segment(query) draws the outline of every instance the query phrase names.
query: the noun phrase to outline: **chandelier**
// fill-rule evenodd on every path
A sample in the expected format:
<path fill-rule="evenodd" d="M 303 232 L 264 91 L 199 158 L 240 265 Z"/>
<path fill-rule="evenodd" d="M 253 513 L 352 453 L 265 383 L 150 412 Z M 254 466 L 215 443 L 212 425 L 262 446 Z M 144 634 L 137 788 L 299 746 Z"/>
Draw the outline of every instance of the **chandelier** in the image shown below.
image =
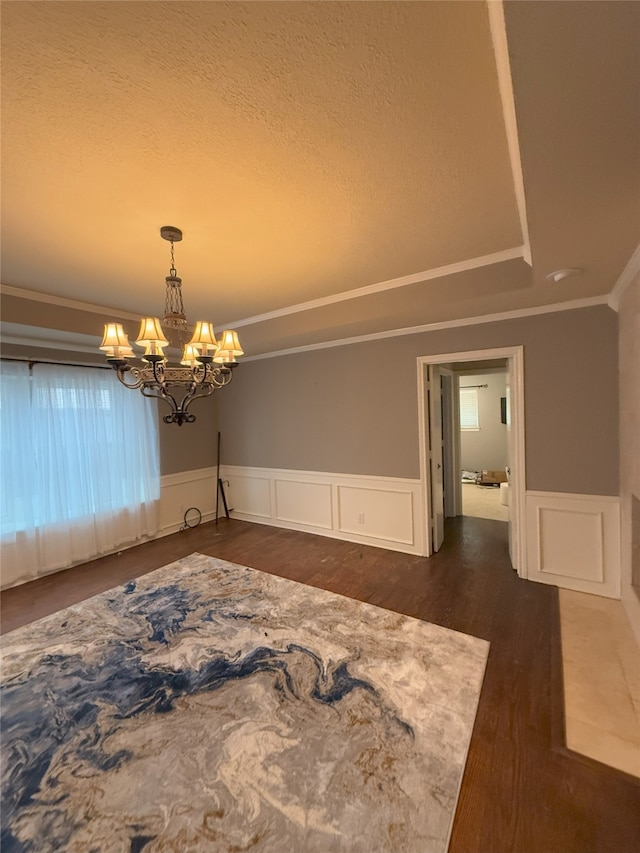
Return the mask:
<path fill-rule="evenodd" d="M 162 418 L 165 423 L 191 423 L 197 419 L 188 409 L 194 400 L 212 395 L 214 391 L 229 384 L 239 356 L 243 355 L 236 331 L 224 330 L 219 343 L 215 337 L 213 323 L 197 321 L 192 337 L 188 340 L 188 325 L 184 310 L 182 295 L 182 280 L 177 275 L 174 263 L 174 243 L 182 240 L 182 231 L 172 226 L 165 226 L 160 229 L 160 236 L 171 243 L 171 268 L 166 280 L 166 298 L 163 322 L 155 317 L 141 319 L 140 329 L 136 344 L 144 348 L 143 366 L 131 365 L 128 360 L 136 357 L 121 323 L 106 323 L 100 348 L 106 355 L 108 363 L 116 371 L 119 381 L 128 389 L 140 389 L 144 396 L 160 399 L 169 405 L 171 411 Z M 169 366 L 163 349 L 169 346 L 182 349 L 182 358 L 179 365 Z"/>

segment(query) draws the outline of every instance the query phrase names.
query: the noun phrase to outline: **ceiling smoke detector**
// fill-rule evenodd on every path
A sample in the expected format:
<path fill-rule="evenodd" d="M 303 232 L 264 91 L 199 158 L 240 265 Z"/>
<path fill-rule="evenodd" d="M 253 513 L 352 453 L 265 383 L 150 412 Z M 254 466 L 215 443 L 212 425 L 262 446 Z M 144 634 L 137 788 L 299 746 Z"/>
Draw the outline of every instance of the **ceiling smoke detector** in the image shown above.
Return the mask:
<path fill-rule="evenodd" d="M 564 268 L 552 272 L 546 275 L 546 278 L 550 281 L 556 283 L 568 277 L 574 276 L 579 274 L 583 271 L 578 268 Z"/>

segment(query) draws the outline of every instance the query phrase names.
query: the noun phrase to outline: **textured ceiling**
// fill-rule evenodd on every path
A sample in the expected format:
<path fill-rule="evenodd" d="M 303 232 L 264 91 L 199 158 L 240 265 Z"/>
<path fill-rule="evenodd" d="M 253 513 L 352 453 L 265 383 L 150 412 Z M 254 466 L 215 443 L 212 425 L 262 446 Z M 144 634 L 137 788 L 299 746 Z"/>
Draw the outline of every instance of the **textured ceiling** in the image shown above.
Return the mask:
<path fill-rule="evenodd" d="M 528 236 L 521 231 L 487 7 L 484 2 L 2 2 L 2 284 L 136 313 L 161 314 L 170 255 L 158 232 L 165 223 L 183 228 L 185 240 L 175 248 L 188 314 L 222 324 L 410 275 L 408 285 L 245 325 L 243 335 L 253 353 L 327 339 L 607 293 L 638 242 L 638 50 L 640 4 L 619 2 L 508 2 L 504 10 L 534 268 L 513 259 Z M 505 261 L 434 279 L 420 272 L 504 252 Z M 554 288 L 544 275 L 558 266 L 581 266 L 585 274 Z"/>

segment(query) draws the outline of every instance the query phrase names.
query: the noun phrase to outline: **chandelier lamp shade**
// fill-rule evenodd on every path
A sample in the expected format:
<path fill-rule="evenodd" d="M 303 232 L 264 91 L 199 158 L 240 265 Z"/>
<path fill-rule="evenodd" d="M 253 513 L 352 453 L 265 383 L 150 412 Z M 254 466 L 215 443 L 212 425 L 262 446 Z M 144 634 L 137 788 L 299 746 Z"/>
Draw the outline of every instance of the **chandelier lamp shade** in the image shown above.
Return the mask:
<path fill-rule="evenodd" d="M 187 342 L 188 325 L 183 306 L 182 283 L 174 266 L 174 242 L 182 241 L 182 231 L 172 226 L 164 226 L 160 231 L 161 237 L 171 243 L 171 268 L 166 280 L 166 301 L 163 322 L 157 317 L 142 318 L 136 344 L 144 349 L 141 365 L 130 364 L 136 356 L 121 323 L 106 323 L 100 349 L 124 386 L 132 390 L 139 389 L 144 396 L 158 398 L 169 405 L 171 411 L 163 417 L 164 423 L 191 423 L 197 418 L 188 410 L 194 400 L 212 395 L 216 390 L 229 384 L 233 376 L 233 371 L 243 353 L 236 331 L 223 330 L 220 342 L 216 339 L 212 322 L 197 321 L 191 337 Z M 170 367 L 164 349 L 173 346 L 183 350 L 179 365 Z"/>

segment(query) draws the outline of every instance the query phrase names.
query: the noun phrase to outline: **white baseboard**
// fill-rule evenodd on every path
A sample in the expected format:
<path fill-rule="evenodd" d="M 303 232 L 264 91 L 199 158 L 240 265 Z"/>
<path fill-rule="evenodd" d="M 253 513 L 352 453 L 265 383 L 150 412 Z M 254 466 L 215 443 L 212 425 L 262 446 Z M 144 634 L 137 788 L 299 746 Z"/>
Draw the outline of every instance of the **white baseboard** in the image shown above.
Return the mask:
<path fill-rule="evenodd" d="M 528 579 L 574 590 L 612 598 L 620 599 L 620 503 L 617 497 L 527 491 L 526 496 L 527 564 Z"/>
<path fill-rule="evenodd" d="M 291 529 L 413 554 L 424 553 L 420 535 L 421 492 L 419 480 L 398 478 L 226 465 L 221 467 L 221 476 L 225 483 L 229 506 L 233 508 L 232 518 Z"/>

